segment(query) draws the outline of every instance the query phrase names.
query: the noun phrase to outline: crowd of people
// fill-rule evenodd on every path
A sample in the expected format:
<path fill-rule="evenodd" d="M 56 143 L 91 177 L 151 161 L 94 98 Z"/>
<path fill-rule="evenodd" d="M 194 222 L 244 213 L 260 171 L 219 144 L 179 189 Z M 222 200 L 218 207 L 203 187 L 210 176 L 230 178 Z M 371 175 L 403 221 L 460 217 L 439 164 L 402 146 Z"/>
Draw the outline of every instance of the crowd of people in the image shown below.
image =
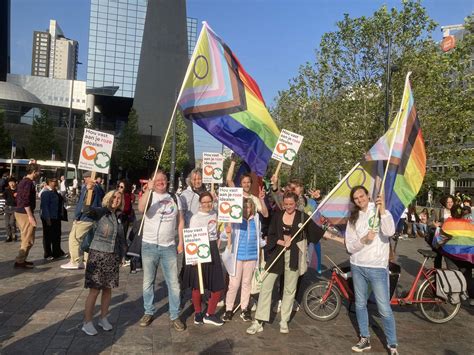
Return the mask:
<path fill-rule="evenodd" d="M 186 188 L 179 196 L 168 191 L 168 180 L 165 172 L 158 170 L 144 187 L 138 202 L 138 211 L 143 214 L 142 221 L 136 219 L 134 210 L 135 196 L 129 183 L 124 180 L 118 182 L 117 188 L 106 193 L 90 172 L 85 172 L 69 235 L 69 255 L 61 249 L 61 221 L 67 220 L 67 211 L 64 207 L 64 196 L 56 178 L 47 179 L 46 185 L 40 194 L 40 215 L 43 226 L 43 240 L 44 258 L 51 260 L 69 256 L 69 261 L 60 267 L 69 270 L 85 270 L 85 287 L 89 289 L 82 330 L 89 335 L 97 335 L 93 319 L 93 311 L 97 298 L 101 293 L 100 317 L 97 324 L 107 332 L 114 328 L 107 318 L 112 288 L 119 287 L 119 270 L 128 260 L 131 274 L 143 271 L 143 314 L 139 325 L 144 327 L 152 324 L 155 313 L 155 286 L 157 270 L 160 266 L 168 289 L 169 315 L 175 331 L 183 331 L 187 328 L 180 316 L 184 291 L 189 289 L 194 312 L 194 324 L 221 326 L 232 319 L 239 306 L 241 319 L 251 323 L 246 332 L 250 335 L 262 332 L 270 317 L 274 287 L 279 284 L 280 333 L 286 334 L 290 332 L 289 324 L 302 277 L 308 269 L 308 252 L 321 249 L 321 238 L 344 244 L 349 252 L 356 300 L 355 306 L 360 338 L 352 350 L 359 352 L 370 349 L 367 304 L 369 289 L 374 293 L 379 313 L 382 317 L 388 348 L 393 355 L 398 353 L 395 321 L 390 305 L 388 285 L 388 268 L 391 240 L 393 235 L 423 237 L 439 254 L 434 266 L 441 267 L 442 255 L 432 241 L 434 230 L 443 226 L 443 222 L 451 218 L 472 219 L 469 196 L 450 196 L 442 199 L 443 210 L 439 216 L 435 210 L 408 208 L 396 227 L 391 212 L 385 208 L 383 195 L 371 202 L 366 187 L 356 186 L 351 191 L 350 198 L 353 206 L 344 238 L 316 224 L 310 217 L 322 198 L 319 190 L 304 191 L 304 185 L 297 179 L 291 179 L 284 188 L 280 188 L 278 175 L 272 177 L 269 192 L 259 187 L 257 194 L 252 193 L 254 182 L 251 174 L 243 173 L 238 179 L 244 193 L 242 222 L 234 224 L 218 223 L 216 208 L 219 191 L 208 191 L 203 183 L 201 169 L 194 169 L 189 174 Z M 21 244 L 13 267 L 27 269 L 35 266 L 27 260 L 35 239 L 36 219 L 34 213 L 36 205 L 35 180 L 40 176 L 40 166 L 35 163 L 28 165 L 25 177 L 18 183 L 11 177 L 5 190 L 6 205 L 5 222 L 8 242 L 17 239 L 17 226 L 20 230 Z M 196 227 L 207 227 L 212 262 L 198 265 L 178 265 L 178 255 L 184 251 L 183 229 Z M 466 276 L 472 306 L 474 298 L 472 278 L 472 264 L 449 260 L 448 267 L 461 269 Z M 265 261 L 264 277 L 258 281 L 259 294 L 253 319 L 251 311 L 252 290 L 256 272 L 260 270 Z M 208 293 L 207 306 L 203 309 L 199 273 L 204 288 Z M 233 178 L 235 163 L 228 170 L 227 186 L 235 186 Z M 220 301 L 225 301 L 223 317 L 218 316 L 217 308 Z M 240 288 L 240 303 L 236 306 L 236 297 Z M 376 218 L 380 219 L 379 227 L 374 227 Z"/>

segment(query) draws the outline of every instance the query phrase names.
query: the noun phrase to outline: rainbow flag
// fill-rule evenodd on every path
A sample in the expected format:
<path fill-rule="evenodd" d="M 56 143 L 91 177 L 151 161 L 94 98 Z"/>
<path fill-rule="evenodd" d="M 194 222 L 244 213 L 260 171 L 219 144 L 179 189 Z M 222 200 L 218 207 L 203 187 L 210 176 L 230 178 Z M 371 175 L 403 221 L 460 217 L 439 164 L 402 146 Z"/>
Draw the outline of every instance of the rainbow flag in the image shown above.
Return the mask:
<path fill-rule="evenodd" d="M 472 224 L 470 220 L 462 219 L 448 218 L 443 224 L 441 230 L 441 234 L 446 236 L 450 239 L 445 243 L 440 245 L 442 252 L 457 260 L 467 261 L 474 264 L 474 224 Z"/>
<path fill-rule="evenodd" d="M 242 158 L 257 175 L 263 176 L 265 172 L 280 133 L 278 128 L 269 114 L 257 83 L 244 69 L 232 51 L 204 21 L 201 32 L 185 76 L 182 93 L 178 99 L 178 103 L 185 117 L 201 127 L 222 143 L 231 149 Z"/>
<path fill-rule="evenodd" d="M 386 208 L 390 211 L 397 225 L 403 211 L 416 196 L 422 184 L 426 169 L 426 154 L 420 125 L 414 104 L 414 99 L 409 80 L 409 73 L 406 79 L 400 110 L 388 130 L 367 153 L 363 161 L 357 164 L 353 168 L 343 179 L 323 203 L 314 217 L 316 223 L 326 223 L 344 233 L 351 208 L 350 191 L 353 186 L 362 185 L 366 187 L 373 202 L 381 188 L 385 168 L 389 163 L 387 175 L 384 186 L 384 191 Z M 393 141 L 393 149 L 389 149 Z"/>

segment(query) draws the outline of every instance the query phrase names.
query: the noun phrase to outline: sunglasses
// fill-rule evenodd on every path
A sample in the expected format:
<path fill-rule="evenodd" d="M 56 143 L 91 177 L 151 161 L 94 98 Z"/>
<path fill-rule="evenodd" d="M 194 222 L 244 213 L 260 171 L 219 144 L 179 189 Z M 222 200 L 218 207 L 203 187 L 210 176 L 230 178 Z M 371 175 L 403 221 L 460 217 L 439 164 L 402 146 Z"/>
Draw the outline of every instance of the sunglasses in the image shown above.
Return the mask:
<path fill-rule="evenodd" d="M 120 186 L 118 187 L 122 189 L 126 187 L 123 185 L 119 185 Z"/>

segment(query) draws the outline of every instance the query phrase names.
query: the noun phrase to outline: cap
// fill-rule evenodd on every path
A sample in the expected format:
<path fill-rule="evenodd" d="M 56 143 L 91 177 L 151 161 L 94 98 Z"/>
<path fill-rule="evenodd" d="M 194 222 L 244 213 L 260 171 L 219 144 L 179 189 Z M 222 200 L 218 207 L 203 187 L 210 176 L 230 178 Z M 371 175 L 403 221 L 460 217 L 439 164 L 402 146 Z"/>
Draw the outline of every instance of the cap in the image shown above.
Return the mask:
<path fill-rule="evenodd" d="M 85 178 L 87 177 L 91 177 L 92 173 L 91 175 L 91 171 L 87 171 L 85 172 L 84 172 L 82 176 Z"/>

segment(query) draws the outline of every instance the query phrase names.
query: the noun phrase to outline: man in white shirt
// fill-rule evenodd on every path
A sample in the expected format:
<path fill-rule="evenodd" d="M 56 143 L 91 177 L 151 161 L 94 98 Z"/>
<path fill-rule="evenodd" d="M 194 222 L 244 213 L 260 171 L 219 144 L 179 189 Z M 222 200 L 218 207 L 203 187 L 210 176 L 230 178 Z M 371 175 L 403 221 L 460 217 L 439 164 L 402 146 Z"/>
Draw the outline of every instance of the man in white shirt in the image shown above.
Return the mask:
<path fill-rule="evenodd" d="M 139 211 L 144 213 L 143 235 L 142 242 L 143 286 L 144 314 L 140 322 L 140 326 L 148 326 L 152 322 L 155 311 L 154 302 L 154 289 L 157 269 L 160 264 L 168 289 L 168 293 L 170 318 L 176 331 L 185 331 L 185 326 L 179 317 L 180 289 L 178 280 L 177 253 L 183 253 L 183 237 L 184 219 L 180 200 L 167 192 L 167 177 L 164 172 L 158 171 L 153 180 L 149 180 L 147 187 L 138 204 Z M 176 247 L 176 237 L 178 233 L 178 244 Z"/>

